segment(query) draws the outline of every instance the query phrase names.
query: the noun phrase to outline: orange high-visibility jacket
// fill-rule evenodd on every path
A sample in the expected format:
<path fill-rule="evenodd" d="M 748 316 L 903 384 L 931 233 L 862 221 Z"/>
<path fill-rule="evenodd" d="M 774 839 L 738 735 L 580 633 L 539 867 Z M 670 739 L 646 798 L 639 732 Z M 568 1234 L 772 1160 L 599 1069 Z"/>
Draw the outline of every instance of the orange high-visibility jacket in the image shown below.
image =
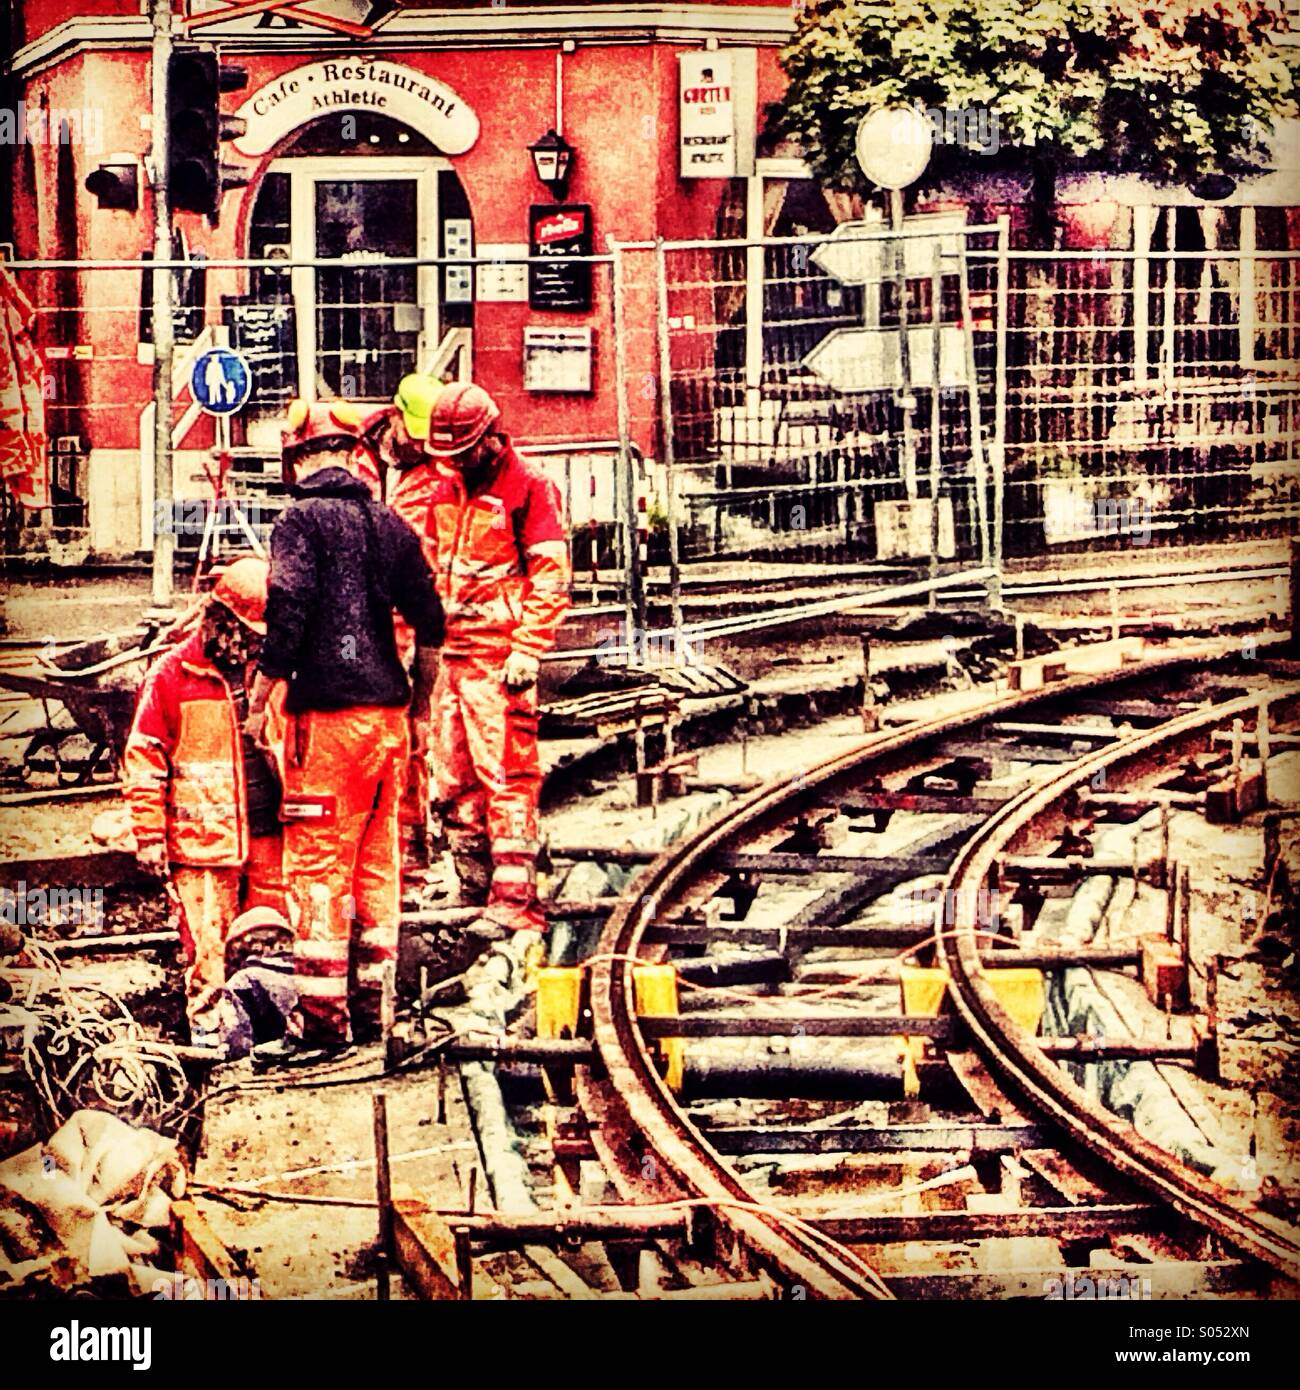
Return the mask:
<path fill-rule="evenodd" d="M 559 490 L 536 463 L 523 460 L 508 444 L 490 481 L 471 498 L 459 469 L 443 465 L 430 495 L 425 537 L 436 553 L 435 582 L 446 614 L 445 654 L 502 657 L 512 650 L 538 657 L 553 647 L 559 628 L 570 605 L 571 568 Z"/>
<path fill-rule="evenodd" d="M 123 759 L 124 792 L 138 846 L 165 843 L 169 862 L 202 867 L 239 867 L 248 860 L 249 838 L 242 752 L 233 699 L 224 678 L 203 652 L 203 634 L 198 631 L 159 660 L 144 681 Z M 283 777 L 284 683 L 276 682 L 267 704 L 266 737 L 278 770 Z"/>

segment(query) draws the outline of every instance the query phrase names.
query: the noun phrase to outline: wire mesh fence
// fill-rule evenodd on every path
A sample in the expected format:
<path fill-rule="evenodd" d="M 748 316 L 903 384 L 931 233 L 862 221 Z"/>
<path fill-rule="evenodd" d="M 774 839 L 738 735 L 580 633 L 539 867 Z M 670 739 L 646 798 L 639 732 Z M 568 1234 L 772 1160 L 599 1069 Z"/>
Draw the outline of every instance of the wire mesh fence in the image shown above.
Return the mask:
<path fill-rule="evenodd" d="M 1012 252 L 998 227 L 959 226 L 941 215 L 894 238 L 879 230 L 720 244 L 666 244 L 661 253 L 662 358 L 667 386 L 665 429 L 683 562 L 757 556 L 814 562 L 983 559 L 986 518 L 995 526 L 991 546 L 1009 556 L 1037 556 L 1102 547 L 1242 540 L 1292 533 L 1299 515 L 1296 252 L 1261 248 L 1168 253 L 1156 241 L 1148 252 Z"/>
<path fill-rule="evenodd" d="M 1245 208 L 1223 217 L 1215 244 L 1189 252 L 1175 217 L 1153 219 L 1142 251 L 1011 251 L 1005 224 L 967 225 L 964 211 L 909 218 L 902 237 L 858 222 L 808 236 L 624 245 L 585 259 L 594 284 L 590 309 L 577 319 L 534 312 L 527 290 L 532 264 L 490 257 L 175 262 L 174 501 L 158 515 L 152 501 L 150 263 L 48 262 L 6 268 L 34 307 L 48 439 L 49 500 L 20 518 L 53 546 L 64 532 L 93 531 L 98 548 L 148 549 L 152 527 L 173 527 L 180 550 L 198 549 L 209 525 L 241 542 L 236 507 L 262 538 L 282 505 L 277 436 L 286 401 L 300 393 L 385 401 L 405 370 L 474 378 L 537 406 L 522 439 L 563 490 L 577 571 L 592 601 L 631 607 L 637 558 L 681 567 L 737 561 L 941 569 L 1084 550 L 1242 540 L 1294 534 L 1300 514 L 1300 272 L 1289 223 Z M 243 350 L 254 364 L 254 396 L 229 433 L 200 415 L 186 386 L 197 353 L 218 342 Z M 588 381 L 564 354 L 590 333 Z"/>

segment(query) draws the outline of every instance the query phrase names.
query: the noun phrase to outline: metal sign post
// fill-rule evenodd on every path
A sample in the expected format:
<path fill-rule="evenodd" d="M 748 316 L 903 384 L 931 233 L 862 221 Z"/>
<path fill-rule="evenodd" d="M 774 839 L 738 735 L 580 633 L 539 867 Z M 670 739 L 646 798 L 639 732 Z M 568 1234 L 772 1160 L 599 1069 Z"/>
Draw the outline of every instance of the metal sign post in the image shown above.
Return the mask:
<path fill-rule="evenodd" d="M 899 355 L 901 383 L 897 398 L 902 410 L 902 446 L 901 471 L 908 500 L 918 497 L 915 450 L 911 416 L 914 409 L 908 315 L 906 261 L 903 239 L 904 200 L 902 192 L 922 175 L 929 162 L 933 133 L 928 119 L 915 107 L 882 108 L 866 115 L 858 125 L 854 151 L 865 177 L 889 192 L 890 227 L 893 233 L 893 274 L 899 314 Z M 938 391 L 937 374 L 931 389 Z"/>
<path fill-rule="evenodd" d="M 174 533 L 171 524 L 159 525 L 159 519 L 171 515 L 173 496 L 172 457 L 172 375 L 174 344 L 173 299 L 173 271 L 166 266 L 172 255 L 171 211 L 168 184 L 169 134 L 167 118 L 167 79 L 172 50 L 172 0 L 152 0 L 152 111 L 151 150 L 154 209 L 154 268 L 151 275 L 151 323 L 154 353 L 152 383 L 154 406 L 154 518 L 152 560 L 152 601 L 155 606 L 170 606 L 173 592 Z"/>
<path fill-rule="evenodd" d="M 253 372 L 247 357 L 222 343 L 197 357 L 192 369 L 190 387 L 194 401 L 203 411 L 213 417 L 217 471 L 214 486 L 213 507 L 206 517 L 194 579 L 196 586 L 209 551 L 214 559 L 220 555 L 221 512 L 225 505 L 230 507 L 234 529 L 241 534 L 255 554 L 264 556 L 264 548 L 246 515 L 236 502 L 226 497 L 225 491 L 230 465 L 232 417 L 247 404 L 252 392 Z M 228 330 L 216 330 L 224 337 Z"/>

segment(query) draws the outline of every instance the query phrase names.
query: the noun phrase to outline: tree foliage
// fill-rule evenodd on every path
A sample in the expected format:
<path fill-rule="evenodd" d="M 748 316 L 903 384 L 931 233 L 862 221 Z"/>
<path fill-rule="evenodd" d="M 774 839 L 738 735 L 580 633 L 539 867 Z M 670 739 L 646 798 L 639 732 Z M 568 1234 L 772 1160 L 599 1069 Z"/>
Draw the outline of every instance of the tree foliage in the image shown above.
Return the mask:
<path fill-rule="evenodd" d="M 870 109 L 901 104 L 960 111 L 986 110 L 996 117 L 999 143 L 995 164 L 1050 169 L 1053 175 L 1072 168 L 1138 173 L 1159 182 L 1191 183 L 1212 172 L 1241 174 L 1264 167 L 1263 139 L 1278 117 L 1294 115 L 1300 79 L 1300 48 L 1286 45 L 1281 0 L 884 0 L 811 0 L 799 12 L 795 36 L 782 55 L 789 82 L 781 113 L 781 126 L 802 141 L 817 178 L 834 187 L 863 189 L 853 147 L 857 122 Z M 958 161 L 975 164 L 973 152 L 941 147 L 929 173 L 940 178 Z"/>

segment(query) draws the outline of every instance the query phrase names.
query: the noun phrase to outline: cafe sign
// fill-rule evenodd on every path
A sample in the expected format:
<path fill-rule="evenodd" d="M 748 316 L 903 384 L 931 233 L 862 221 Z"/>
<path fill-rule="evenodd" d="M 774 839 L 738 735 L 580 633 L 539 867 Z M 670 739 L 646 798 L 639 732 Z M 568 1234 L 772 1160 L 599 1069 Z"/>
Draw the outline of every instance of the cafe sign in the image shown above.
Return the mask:
<path fill-rule="evenodd" d="M 236 114 L 246 122 L 246 132 L 232 144 L 235 151 L 247 157 L 261 157 L 298 128 L 323 116 L 356 112 L 383 115 L 413 128 L 446 155 L 462 155 L 476 144 L 480 127 L 477 115 L 451 87 L 411 67 L 381 60 L 341 59 L 320 61 L 294 68 L 261 87 L 246 100 Z"/>
<path fill-rule="evenodd" d="M 734 177 L 737 173 L 735 103 L 731 54 L 716 51 L 684 52 L 679 55 L 680 167 L 681 177 Z"/>

